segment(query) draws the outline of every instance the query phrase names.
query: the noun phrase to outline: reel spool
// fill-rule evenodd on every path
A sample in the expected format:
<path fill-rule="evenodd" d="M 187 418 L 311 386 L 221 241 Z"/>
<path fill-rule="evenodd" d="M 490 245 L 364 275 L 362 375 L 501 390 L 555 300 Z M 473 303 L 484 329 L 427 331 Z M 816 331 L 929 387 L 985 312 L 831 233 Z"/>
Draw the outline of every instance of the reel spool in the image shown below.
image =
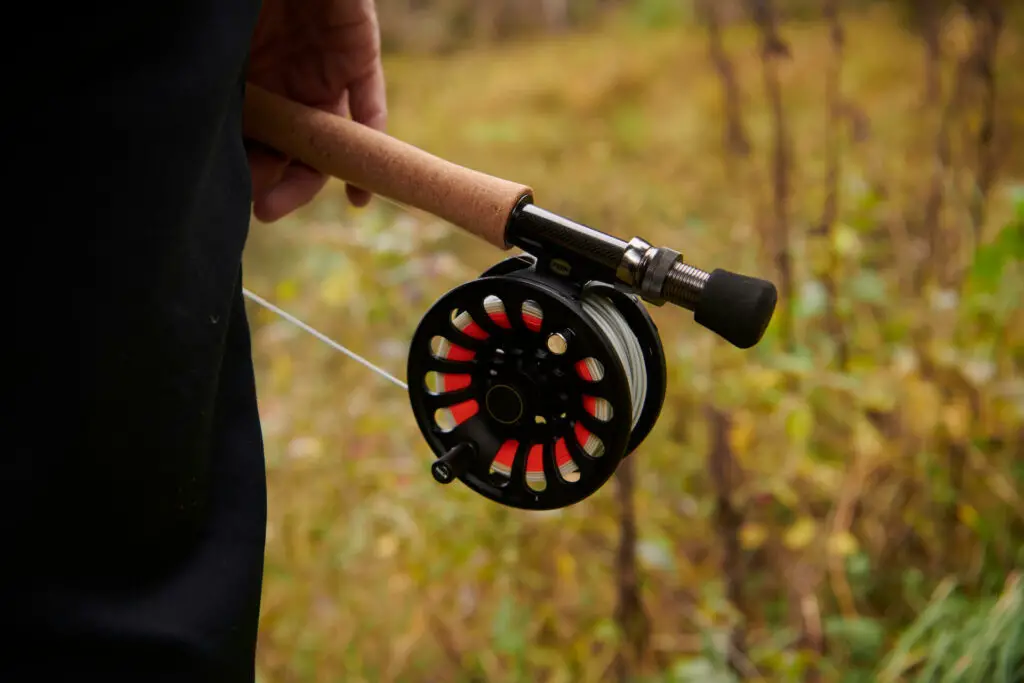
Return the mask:
<path fill-rule="evenodd" d="M 479 494 L 507 506 L 538 511 L 569 506 L 593 494 L 610 479 L 622 459 L 634 451 L 651 431 L 660 413 L 666 390 L 665 358 L 657 328 L 638 298 L 604 283 L 579 283 L 541 273 L 530 255 L 508 259 L 440 298 L 423 317 L 412 339 L 408 363 L 409 395 L 413 413 L 428 444 L 438 457 L 431 467 L 436 480 L 445 484 L 458 479 Z"/>

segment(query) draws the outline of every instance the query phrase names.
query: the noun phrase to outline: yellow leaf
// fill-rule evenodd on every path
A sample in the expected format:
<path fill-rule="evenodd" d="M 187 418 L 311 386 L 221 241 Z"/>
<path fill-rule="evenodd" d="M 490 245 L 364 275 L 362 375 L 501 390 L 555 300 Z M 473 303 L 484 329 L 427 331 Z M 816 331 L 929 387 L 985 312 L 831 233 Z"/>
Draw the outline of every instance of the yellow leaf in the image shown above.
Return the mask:
<path fill-rule="evenodd" d="M 272 356 L 270 366 L 271 382 L 273 386 L 285 386 L 290 384 L 293 374 L 292 357 L 286 354 L 281 354 Z"/>
<path fill-rule="evenodd" d="M 850 226 L 843 224 L 837 224 L 832 234 L 832 246 L 834 250 L 838 255 L 847 256 L 857 256 L 861 251 L 861 242 L 855 230 Z"/>
<path fill-rule="evenodd" d="M 563 550 L 557 553 L 556 564 L 558 576 L 563 580 L 569 582 L 573 581 L 576 567 L 575 559 L 571 553 Z"/>
<path fill-rule="evenodd" d="M 865 420 L 861 419 L 856 422 L 854 433 L 854 445 L 856 450 L 860 453 L 866 456 L 877 456 L 883 452 L 884 446 L 883 439 L 875 427 Z"/>
<path fill-rule="evenodd" d="M 780 479 L 770 485 L 770 491 L 774 496 L 778 503 L 789 508 L 793 508 L 799 504 L 800 497 L 789 483 Z"/>
<path fill-rule="evenodd" d="M 822 276 L 829 272 L 833 267 L 833 259 L 829 249 L 829 241 L 822 239 L 819 240 L 813 239 L 808 241 L 804 257 L 805 259 L 805 264 L 815 276 Z"/>
<path fill-rule="evenodd" d="M 957 440 L 966 438 L 969 428 L 968 426 L 969 422 L 968 411 L 965 405 L 961 402 L 947 405 L 942 409 L 943 420 L 950 437 Z"/>
<path fill-rule="evenodd" d="M 398 548 L 398 541 L 394 534 L 386 534 L 378 537 L 375 546 L 376 555 L 380 558 L 384 559 L 392 557 L 396 552 Z"/>
<path fill-rule="evenodd" d="M 813 483 L 824 492 L 837 492 L 844 478 L 843 471 L 835 467 L 810 458 L 802 458 L 796 462 L 796 473 L 809 482 Z"/>
<path fill-rule="evenodd" d="M 734 418 L 729 434 L 729 442 L 732 449 L 738 455 L 742 455 L 749 451 L 754 435 L 754 422 L 748 414 L 744 412 L 737 412 Z"/>
<path fill-rule="evenodd" d="M 962 503 L 957 506 L 957 515 L 961 523 L 970 528 L 976 529 L 979 517 L 977 510 L 972 506 L 966 503 Z"/>
<path fill-rule="evenodd" d="M 809 407 L 803 404 L 798 406 L 787 415 L 786 422 L 786 433 L 791 441 L 798 444 L 804 444 L 810 437 L 813 425 L 813 419 Z"/>
<path fill-rule="evenodd" d="M 893 385 L 889 377 L 876 372 L 866 378 L 858 399 L 862 407 L 885 412 L 892 410 L 897 403 Z"/>
<path fill-rule="evenodd" d="M 893 368 L 898 376 L 905 378 L 913 372 L 917 371 L 919 366 L 919 359 L 914 350 L 903 347 L 899 347 L 893 351 Z"/>
<path fill-rule="evenodd" d="M 740 532 L 740 539 L 743 549 L 752 550 L 761 546 L 767 538 L 768 534 L 767 528 L 764 525 L 755 523 L 748 523 L 743 525 Z"/>
<path fill-rule="evenodd" d="M 282 303 L 285 303 L 292 300 L 298 296 L 298 284 L 293 280 L 284 280 L 276 284 L 275 291 L 275 295 L 278 301 Z"/>
<path fill-rule="evenodd" d="M 321 297 L 326 304 L 333 306 L 338 306 L 349 302 L 358 291 L 358 276 L 354 269 L 338 269 L 325 278 L 321 286 Z"/>
<path fill-rule="evenodd" d="M 849 531 L 841 531 L 830 536 L 828 543 L 828 547 L 830 554 L 839 555 L 844 557 L 849 556 L 857 552 L 859 545 L 855 537 Z"/>
<path fill-rule="evenodd" d="M 918 436 L 924 436 L 930 434 L 936 426 L 940 412 L 940 399 L 936 387 L 930 383 L 911 376 L 904 379 L 904 388 L 906 409 L 903 413 L 903 417 L 914 434 Z"/>
<path fill-rule="evenodd" d="M 744 372 L 744 379 L 749 390 L 757 394 L 761 394 L 778 387 L 784 377 L 783 373 L 775 369 L 760 367 L 754 367 Z"/>
<path fill-rule="evenodd" d="M 793 550 L 799 550 L 807 547 L 814 539 L 817 528 L 816 522 L 812 519 L 808 517 L 801 517 L 788 530 L 785 535 L 784 540 L 785 545 Z"/>

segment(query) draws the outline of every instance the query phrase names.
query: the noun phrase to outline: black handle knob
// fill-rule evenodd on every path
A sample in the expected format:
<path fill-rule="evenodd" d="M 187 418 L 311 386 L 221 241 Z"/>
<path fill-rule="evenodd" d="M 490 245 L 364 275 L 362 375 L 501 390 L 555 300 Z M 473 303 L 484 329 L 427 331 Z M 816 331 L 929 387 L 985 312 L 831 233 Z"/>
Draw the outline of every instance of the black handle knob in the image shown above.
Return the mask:
<path fill-rule="evenodd" d="M 431 464 L 431 474 L 438 483 L 447 484 L 453 481 L 465 471 L 468 457 L 475 451 L 472 443 L 465 442 L 458 444 Z"/>
<path fill-rule="evenodd" d="M 721 269 L 715 269 L 704 284 L 699 300 L 694 309 L 694 321 L 717 334 L 738 348 L 745 349 L 752 347 L 760 341 L 772 318 L 778 298 L 776 287 L 769 281 L 742 275 Z"/>

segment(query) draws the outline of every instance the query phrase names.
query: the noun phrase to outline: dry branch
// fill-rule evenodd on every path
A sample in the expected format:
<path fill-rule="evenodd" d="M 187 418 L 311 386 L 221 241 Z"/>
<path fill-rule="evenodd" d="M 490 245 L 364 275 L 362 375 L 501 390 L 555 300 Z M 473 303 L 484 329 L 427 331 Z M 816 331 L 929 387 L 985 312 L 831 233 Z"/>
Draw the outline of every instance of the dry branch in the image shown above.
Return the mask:
<path fill-rule="evenodd" d="M 779 34 L 777 26 L 777 15 L 774 0 L 747 0 L 761 37 L 762 76 L 766 95 L 770 103 L 773 133 L 772 154 L 772 170 L 773 204 L 771 237 L 773 260 L 779 279 L 780 298 L 782 303 L 777 314 L 784 346 L 788 351 L 796 345 L 792 314 L 794 290 L 794 281 L 789 230 L 790 166 L 792 162 L 792 144 L 783 105 L 782 89 L 778 72 L 778 61 L 790 58 L 790 50 Z"/>

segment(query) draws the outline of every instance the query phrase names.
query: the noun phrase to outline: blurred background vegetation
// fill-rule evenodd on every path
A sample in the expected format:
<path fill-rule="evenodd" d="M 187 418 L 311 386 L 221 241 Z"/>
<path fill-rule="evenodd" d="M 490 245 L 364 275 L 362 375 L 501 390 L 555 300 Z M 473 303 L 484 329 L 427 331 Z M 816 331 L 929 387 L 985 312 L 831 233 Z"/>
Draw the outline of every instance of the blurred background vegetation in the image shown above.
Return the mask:
<path fill-rule="evenodd" d="M 262 682 L 538 683 L 732 681 L 1021 681 L 1024 656 L 1024 348 L 1024 65 L 1021 3 L 682 0 L 379 0 L 393 134 L 452 161 L 534 186 L 540 205 L 626 239 L 636 235 L 681 250 L 693 263 L 768 276 L 780 289 L 780 306 L 764 343 L 740 352 L 694 324 L 682 310 L 653 310 L 667 352 L 670 382 L 664 413 L 649 439 L 593 498 L 561 512 L 537 514 L 502 508 L 458 486 L 440 488 L 427 473 L 432 456 L 416 428 L 405 393 L 264 310 L 250 308 L 268 459 L 270 518 L 258 664 Z M 254 225 L 246 259 L 247 286 L 403 378 L 408 342 L 420 317 L 437 297 L 506 256 L 439 221 L 379 201 L 352 211 L 336 182 L 315 204 L 277 225 Z"/>

